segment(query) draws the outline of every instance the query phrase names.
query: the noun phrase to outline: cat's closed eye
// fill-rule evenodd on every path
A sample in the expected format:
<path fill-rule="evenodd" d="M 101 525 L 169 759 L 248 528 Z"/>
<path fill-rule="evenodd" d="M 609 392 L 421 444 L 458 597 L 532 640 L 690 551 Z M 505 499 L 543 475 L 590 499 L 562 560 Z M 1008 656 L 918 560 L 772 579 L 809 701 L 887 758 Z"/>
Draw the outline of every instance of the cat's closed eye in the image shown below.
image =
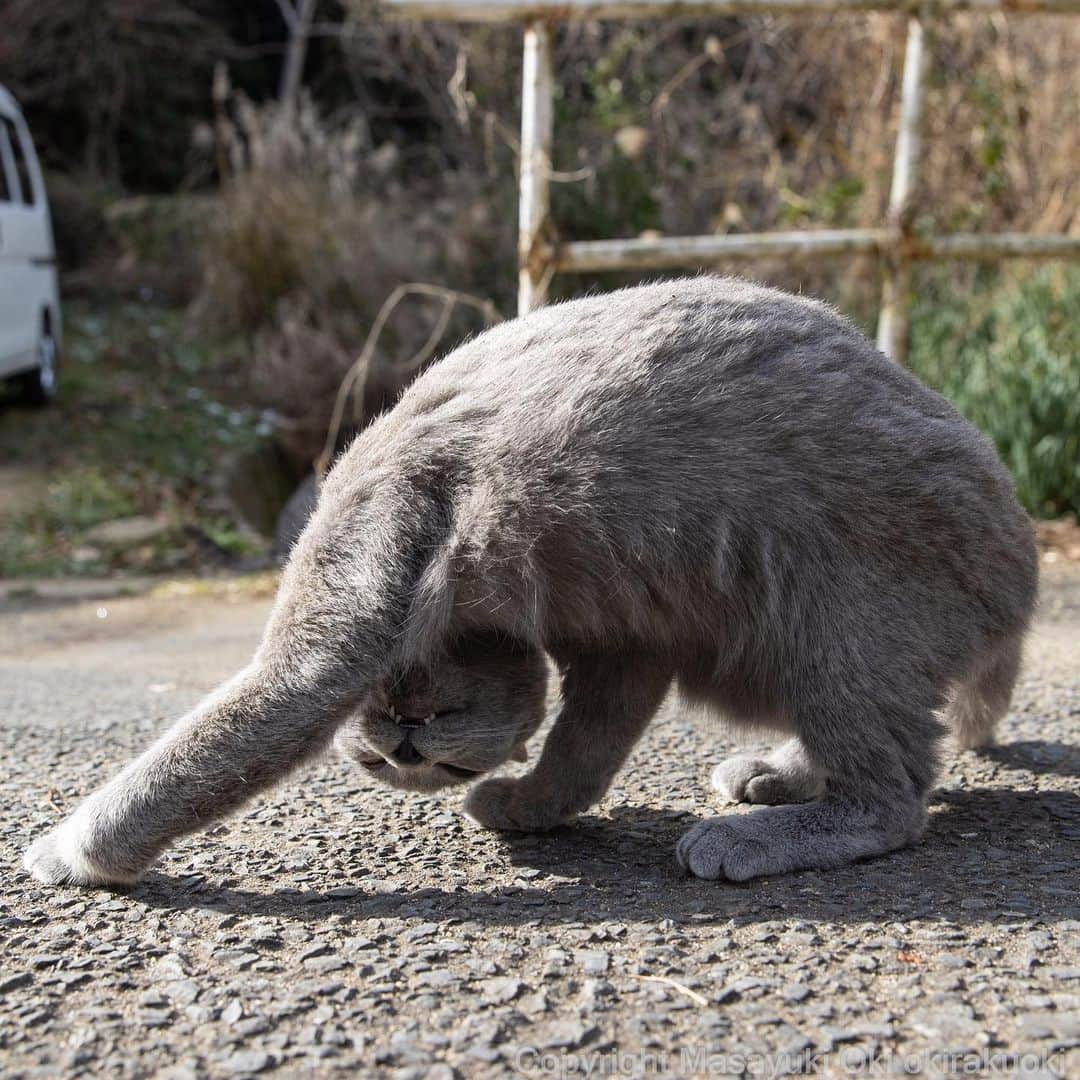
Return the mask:
<path fill-rule="evenodd" d="M 410 715 L 403 709 L 391 703 L 382 714 L 389 720 L 403 728 L 412 728 L 425 726 L 436 720 L 440 720 L 467 713 L 469 706 L 465 705 L 439 708 L 420 716 Z"/>

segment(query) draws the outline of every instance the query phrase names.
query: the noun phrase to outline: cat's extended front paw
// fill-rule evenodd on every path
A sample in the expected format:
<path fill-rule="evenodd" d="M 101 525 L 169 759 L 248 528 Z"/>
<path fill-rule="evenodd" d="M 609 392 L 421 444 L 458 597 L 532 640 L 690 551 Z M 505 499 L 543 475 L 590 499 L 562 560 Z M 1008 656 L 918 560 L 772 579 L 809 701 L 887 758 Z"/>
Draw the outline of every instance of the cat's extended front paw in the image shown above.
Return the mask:
<path fill-rule="evenodd" d="M 563 811 L 561 805 L 539 797 L 531 790 L 526 778 L 495 778 L 480 782 L 471 789 L 463 804 L 464 813 L 477 824 L 490 830 L 531 832 L 548 830 L 574 817 Z"/>
<path fill-rule="evenodd" d="M 24 853 L 22 865 L 36 880 L 47 885 L 69 885 L 92 886 L 131 884 L 138 878 L 138 872 L 107 866 L 90 854 L 90 828 L 78 812 L 61 824 L 32 843 Z"/>
<path fill-rule="evenodd" d="M 749 835 L 737 823 L 714 817 L 698 823 L 681 838 L 676 849 L 677 858 L 681 867 L 697 877 L 706 880 L 724 879 L 739 882 L 770 872 L 767 845 Z"/>

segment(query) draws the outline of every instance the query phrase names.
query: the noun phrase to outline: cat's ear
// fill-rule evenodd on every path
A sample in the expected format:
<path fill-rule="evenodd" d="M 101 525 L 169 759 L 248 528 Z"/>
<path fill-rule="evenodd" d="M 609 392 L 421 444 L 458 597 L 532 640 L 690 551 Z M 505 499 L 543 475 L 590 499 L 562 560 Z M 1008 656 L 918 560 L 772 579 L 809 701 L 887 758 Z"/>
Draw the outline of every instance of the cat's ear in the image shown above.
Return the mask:
<path fill-rule="evenodd" d="M 526 762 L 528 759 L 528 752 L 525 744 L 520 742 L 514 749 L 511 755 L 511 760 L 518 762 Z"/>

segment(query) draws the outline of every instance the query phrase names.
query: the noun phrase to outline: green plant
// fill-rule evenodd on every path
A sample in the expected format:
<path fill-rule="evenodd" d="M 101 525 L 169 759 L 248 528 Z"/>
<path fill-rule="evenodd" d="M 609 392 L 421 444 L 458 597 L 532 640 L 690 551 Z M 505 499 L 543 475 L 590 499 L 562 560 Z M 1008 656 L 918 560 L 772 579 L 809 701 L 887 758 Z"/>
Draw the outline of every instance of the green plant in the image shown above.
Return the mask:
<path fill-rule="evenodd" d="M 1046 517 L 1080 512 L 1080 325 L 1074 315 L 1080 308 L 1080 268 L 1044 268 L 1032 273 L 996 273 L 967 303 L 950 294 L 948 279 L 943 274 L 929 282 L 913 312 L 909 365 L 918 376 L 951 399 L 959 410 L 992 438 L 1014 478 L 1021 501 L 1034 516 Z"/>
<path fill-rule="evenodd" d="M 48 527 L 82 529 L 107 521 L 132 515 L 136 512 L 136 505 L 130 494 L 121 487 L 117 480 L 109 478 L 100 467 L 78 468 L 61 476 L 49 485 L 41 510 L 43 521 Z"/>
<path fill-rule="evenodd" d="M 235 508 L 222 494 L 230 464 L 260 445 L 264 435 L 260 414 L 237 403 L 247 385 L 246 361 L 231 341 L 192 338 L 181 312 L 151 304 L 86 305 L 73 301 L 66 305 L 65 359 L 58 401 L 48 410 L 9 410 L 0 429 L 0 458 L 21 480 L 0 504 L 0 577 L 62 574 L 98 574 L 112 570 L 168 570 L 205 565 L 210 547 L 213 559 L 250 554 L 254 540 L 238 523 Z M 95 539 L 94 526 L 135 515 L 157 518 L 163 526 L 151 539 L 114 547 Z"/>
<path fill-rule="evenodd" d="M 226 517 L 213 517 L 203 522 L 201 527 L 204 535 L 225 553 L 236 556 L 253 554 L 259 550 L 250 531 L 238 527 L 234 521 Z"/>

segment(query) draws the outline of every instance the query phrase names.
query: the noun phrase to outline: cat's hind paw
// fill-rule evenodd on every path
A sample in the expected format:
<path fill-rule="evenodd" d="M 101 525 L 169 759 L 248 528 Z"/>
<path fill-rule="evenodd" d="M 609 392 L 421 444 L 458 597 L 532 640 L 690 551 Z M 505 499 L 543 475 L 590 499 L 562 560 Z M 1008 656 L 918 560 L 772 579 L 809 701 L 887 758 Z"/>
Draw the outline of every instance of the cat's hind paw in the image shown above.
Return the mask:
<path fill-rule="evenodd" d="M 706 880 L 726 879 L 730 881 L 741 882 L 769 871 L 768 849 L 764 843 L 748 835 L 736 825 L 721 818 L 713 818 L 700 822 L 687 832 L 677 844 L 676 855 L 681 867 L 696 877 Z"/>
<path fill-rule="evenodd" d="M 760 808 L 748 814 L 707 819 L 698 823 L 679 840 L 676 853 L 681 866 L 696 876 L 708 880 L 744 881 L 750 878 L 808 869 L 827 869 L 895 850 L 919 838 L 927 817 L 922 802 L 910 794 L 900 791 L 890 800 L 857 800 L 833 798 L 803 804 Z"/>
<path fill-rule="evenodd" d="M 752 793 L 760 781 L 776 777 L 776 769 L 763 758 L 750 754 L 739 754 L 723 761 L 713 769 L 710 779 L 711 787 L 732 802 L 753 801 Z"/>
<path fill-rule="evenodd" d="M 500 777 L 482 781 L 472 788 L 464 801 L 463 810 L 467 817 L 483 828 L 500 831 L 537 832 L 549 830 L 568 820 L 557 805 L 536 798 L 529 790 L 524 779 Z"/>

